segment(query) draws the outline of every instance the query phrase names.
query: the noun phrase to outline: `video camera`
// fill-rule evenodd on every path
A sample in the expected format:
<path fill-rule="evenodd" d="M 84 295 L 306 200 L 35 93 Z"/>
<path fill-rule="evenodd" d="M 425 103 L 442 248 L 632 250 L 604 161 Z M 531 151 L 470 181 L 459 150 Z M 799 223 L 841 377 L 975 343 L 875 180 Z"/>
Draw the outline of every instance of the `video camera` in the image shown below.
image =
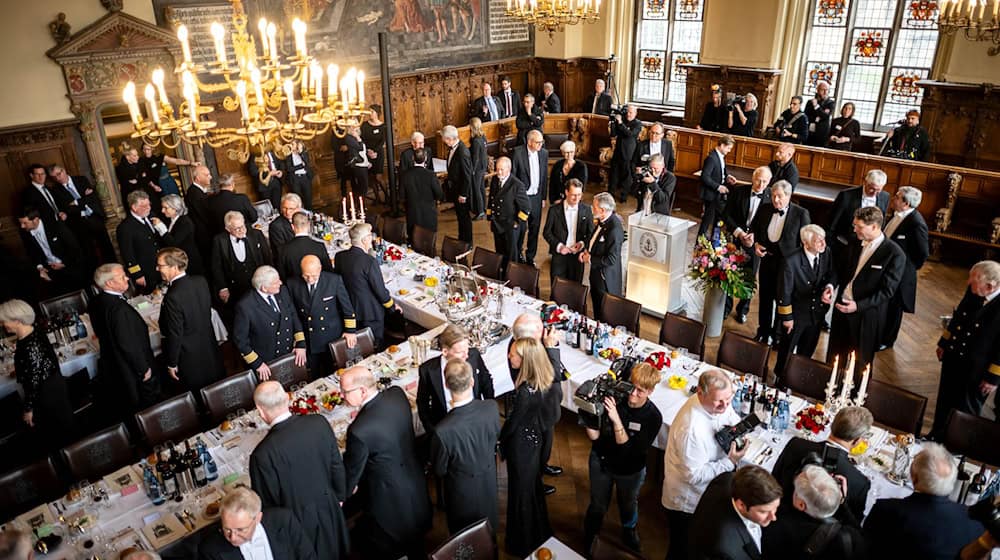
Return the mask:
<path fill-rule="evenodd" d="M 632 368 L 639 361 L 637 357 L 630 356 L 615 359 L 607 372 L 585 382 L 575 391 L 573 400 L 578 409 L 579 423 L 588 428 L 600 430 L 606 413 L 604 402 L 606 397 L 610 397 L 617 403 L 621 403 L 627 400 L 634 387 L 629 381 Z"/>
<path fill-rule="evenodd" d="M 755 429 L 761 423 L 761 419 L 755 414 L 751 413 L 744 417 L 741 421 L 734 425 L 725 427 L 715 434 L 715 438 L 726 454 L 729 452 L 732 443 L 736 442 L 737 449 L 743 449 L 746 445 L 746 441 L 744 437 Z"/>
<path fill-rule="evenodd" d="M 832 475 L 837 473 L 838 456 L 833 452 L 833 448 L 825 442 L 821 453 L 813 452 L 808 453 L 802 460 L 801 467 L 803 468 L 809 465 L 819 466 Z"/>
<path fill-rule="evenodd" d="M 1000 541 L 1000 510 L 993 498 L 985 499 L 973 505 L 968 508 L 968 514 L 970 519 L 980 522 L 995 540 Z"/>
<path fill-rule="evenodd" d="M 742 108 L 745 108 L 746 104 L 746 95 L 739 95 L 732 93 L 727 93 L 726 96 L 725 106 L 729 111 L 733 111 L 736 105 L 738 105 Z"/>

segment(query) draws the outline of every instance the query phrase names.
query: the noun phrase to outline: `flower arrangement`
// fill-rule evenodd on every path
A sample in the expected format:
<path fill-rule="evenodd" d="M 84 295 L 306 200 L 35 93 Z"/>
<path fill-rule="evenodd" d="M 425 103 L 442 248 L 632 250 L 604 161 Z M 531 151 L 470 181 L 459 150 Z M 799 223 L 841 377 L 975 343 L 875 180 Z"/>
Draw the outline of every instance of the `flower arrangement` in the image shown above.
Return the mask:
<path fill-rule="evenodd" d="M 661 371 L 665 367 L 669 368 L 671 365 L 671 361 L 664 351 L 658 351 L 650 354 L 645 358 L 644 362 Z"/>
<path fill-rule="evenodd" d="M 400 249 L 394 246 L 388 246 L 385 252 L 385 259 L 393 261 L 400 261 L 404 256 Z"/>
<path fill-rule="evenodd" d="M 697 282 L 700 289 L 706 291 L 712 287 L 718 287 L 728 296 L 738 299 L 745 299 L 751 297 L 755 288 L 754 274 L 743 265 L 749 261 L 749 257 L 742 247 L 727 238 L 725 232 L 720 232 L 719 239 L 715 244 L 704 236 L 699 236 L 693 251 L 692 261 L 688 275 Z"/>
<path fill-rule="evenodd" d="M 817 404 L 804 409 L 797 414 L 795 425 L 796 429 L 802 430 L 814 434 L 818 434 L 825 428 L 827 421 L 823 404 Z"/>
<path fill-rule="evenodd" d="M 315 396 L 311 395 L 307 397 L 296 397 L 291 403 L 289 408 L 291 413 L 298 415 L 314 414 L 319 412 L 319 407 Z"/>
<path fill-rule="evenodd" d="M 343 401 L 342 395 L 337 391 L 332 391 L 332 392 L 325 394 L 321 397 L 321 404 L 325 410 L 330 411 L 338 405 L 342 403 Z"/>
<path fill-rule="evenodd" d="M 605 360 L 614 361 L 622 356 L 622 352 L 619 348 L 610 347 L 599 350 L 598 355 Z"/>
<path fill-rule="evenodd" d="M 668 387 L 675 390 L 682 390 L 686 388 L 687 384 L 687 380 L 684 376 L 675 375 L 668 378 Z"/>

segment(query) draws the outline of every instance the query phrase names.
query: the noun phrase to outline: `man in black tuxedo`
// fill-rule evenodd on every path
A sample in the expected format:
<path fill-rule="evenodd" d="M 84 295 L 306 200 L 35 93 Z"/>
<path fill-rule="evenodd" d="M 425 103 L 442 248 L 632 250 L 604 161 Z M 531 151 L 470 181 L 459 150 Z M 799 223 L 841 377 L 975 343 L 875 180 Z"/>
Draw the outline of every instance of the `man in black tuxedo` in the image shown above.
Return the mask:
<path fill-rule="evenodd" d="M 435 475 L 443 480 L 445 508 L 449 531 L 452 535 L 483 518 L 488 518 L 494 531 L 498 526 L 497 479 L 495 451 L 500 429 L 499 411 L 496 402 L 490 399 L 482 400 L 475 396 L 475 376 L 471 365 L 460 358 L 451 358 L 442 369 L 445 387 L 452 398 L 449 410 L 432 431 L 430 446 L 430 462 Z M 435 371 L 435 377 L 442 377 Z"/>
<path fill-rule="evenodd" d="M 496 97 L 500 100 L 502 114 L 502 118 L 512 118 L 516 116 L 518 111 L 521 106 L 521 99 L 519 93 L 513 90 L 511 86 L 511 79 L 507 76 L 501 76 L 500 81 L 501 88 Z"/>
<path fill-rule="evenodd" d="M 128 195 L 129 214 L 117 225 L 116 234 L 118 246 L 125 268 L 137 290 L 144 294 L 150 294 L 160 281 L 156 269 L 156 255 L 160 247 L 160 238 L 149 219 L 151 208 L 150 198 L 143 190 L 136 190 Z"/>
<path fill-rule="evenodd" d="M 203 539 L 198 547 L 198 560 L 240 560 L 244 558 L 241 546 L 248 545 L 253 554 L 259 552 L 275 560 L 318 560 L 315 545 L 307 535 L 291 510 L 275 507 L 263 509 L 261 498 L 251 489 L 239 485 L 228 491 L 221 501 L 219 531 L 205 531 Z"/>
<path fill-rule="evenodd" d="M 523 145 L 528 131 L 535 130 L 541 132 L 544 124 L 544 113 L 541 107 L 536 105 L 534 95 L 527 93 L 522 100 L 522 105 L 518 110 L 516 116 L 515 124 L 517 131 L 517 145 Z"/>
<path fill-rule="evenodd" d="M 372 245 L 372 230 L 370 224 L 360 223 L 350 229 L 351 248 L 335 254 L 334 269 L 342 278 L 350 296 L 357 318 L 357 327 L 359 331 L 367 327 L 371 328 L 377 349 L 382 347 L 386 312 L 399 310 L 385 286 L 379 265 L 369 253 Z"/>
<path fill-rule="evenodd" d="M 621 247 L 624 240 L 624 230 L 620 219 L 615 213 L 616 206 L 613 195 L 607 191 L 594 196 L 592 207 L 592 212 L 597 222 L 594 231 L 586 244 L 587 249 L 580 254 L 580 262 L 591 264 L 589 279 L 590 283 L 594 317 L 599 320 L 603 317 L 601 306 L 605 294 L 609 293 L 620 296 L 623 294 L 623 283 L 621 263 Z"/>
<path fill-rule="evenodd" d="M 436 232 L 438 228 L 438 216 L 437 203 L 444 200 L 444 193 L 437 175 L 430 169 L 424 165 L 429 154 L 424 148 L 419 148 L 414 153 L 413 166 L 408 169 L 401 174 L 400 185 L 406 200 L 407 237 L 412 239 L 412 232 L 415 225 L 419 225 L 432 231 Z"/>
<path fill-rule="evenodd" d="M 21 239 L 29 258 L 35 265 L 39 278 L 45 283 L 43 292 L 47 295 L 55 296 L 79 289 L 86 285 L 87 281 L 80 255 L 80 250 L 70 231 L 59 222 L 46 223 L 41 217 L 38 210 L 30 206 L 24 208 L 18 217 Z"/>
<path fill-rule="evenodd" d="M 443 128 L 441 134 L 444 142 L 449 149 L 447 157 L 447 188 L 445 192 L 448 199 L 454 202 L 454 207 L 458 222 L 458 235 L 459 239 L 471 244 L 473 240 L 472 216 L 470 206 L 470 200 L 472 196 L 473 179 L 471 155 L 468 149 L 458 136 L 458 131 L 454 126 L 448 125 Z"/>
<path fill-rule="evenodd" d="M 228 322 L 235 304 L 251 289 L 251 278 L 258 267 L 272 264 L 272 257 L 268 243 L 260 231 L 247 227 L 242 214 L 233 211 L 226 214 L 224 220 L 226 231 L 215 236 L 212 242 L 212 255 L 209 271 L 213 295 L 223 306 L 223 315 Z"/>
<path fill-rule="evenodd" d="M 756 466 L 745 466 L 735 471 L 721 474 L 710 482 L 700 500 L 694 514 L 689 537 L 690 559 L 761 560 L 761 531 L 777 518 L 776 514 L 782 495 L 782 489 L 774 478 L 765 470 Z"/>
<path fill-rule="evenodd" d="M 750 185 L 736 184 L 730 188 L 729 198 L 726 204 L 721 220 L 724 224 L 726 231 L 730 232 L 735 240 L 740 241 L 751 232 L 751 225 L 757 213 L 765 206 L 771 204 L 771 193 L 769 188 L 771 173 L 769 168 L 765 166 L 754 169 Z M 736 306 L 734 314 L 738 323 L 742 324 L 746 322 L 752 296 L 741 300 Z M 743 266 L 756 278 L 759 269 L 760 259 L 753 251 L 747 251 L 748 260 Z M 731 297 L 727 296 L 726 303 L 726 315 L 733 305 Z"/>
<path fill-rule="evenodd" d="M 586 99 L 583 106 L 583 111 L 599 115 L 610 116 L 612 105 L 612 97 L 605 91 L 606 85 L 604 79 L 596 79 L 594 86 L 594 92 L 589 95 Z"/>
<path fill-rule="evenodd" d="M 831 254 L 827 249 L 824 230 L 816 224 L 809 224 L 800 230 L 802 248 L 785 257 L 779 280 L 777 299 L 777 319 L 780 323 L 779 348 L 775 371 L 779 378 L 779 385 L 783 385 L 782 376 L 788 355 L 793 352 L 811 359 L 818 342 L 824 318 L 830 307 L 837 282 Z"/>
<path fill-rule="evenodd" d="M 265 381 L 258 386 L 254 393 L 254 401 L 261 418 L 270 428 L 250 456 L 249 471 L 252 487 L 260 496 L 262 504 L 266 507 L 282 507 L 291 510 L 300 523 L 305 534 L 315 547 L 316 558 L 339 560 L 346 557 L 350 547 L 348 527 L 340 505 L 347 497 L 346 472 L 336 437 L 328 421 L 321 415 L 292 415 L 289 411 L 289 396 L 278 381 Z"/>
<path fill-rule="evenodd" d="M 539 104 L 545 113 L 557 114 L 561 112 L 561 101 L 558 95 L 554 91 L 554 85 L 550 82 L 543 82 L 543 92 L 541 100 Z"/>
<path fill-rule="evenodd" d="M 431 432 L 453 406 L 452 402 L 456 399 L 446 384 L 445 365 L 451 360 L 459 360 L 468 364 L 471 369 L 472 381 L 471 398 L 490 400 L 494 398 L 493 378 L 478 349 L 470 347 L 468 334 L 465 329 L 457 325 L 449 324 L 438 337 L 441 355 L 427 360 L 419 368 L 419 382 L 417 392 L 417 406 L 418 414 L 426 431 Z"/>
<path fill-rule="evenodd" d="M 400 160 L 399 167 L 401 174 L 417 165 L 419 165 L 433 171 L 433 164 L 432 160 L 435 154 L 433 147 L 426 146 L 424 135 L 420 131 L 415 131 L 411 134 L 410 141 L 411 146 L 403 150 L 400 155 Z M 425 161 L 421 164 L 415 163 L 415 151 L 422 148 L 425 152 Z"/>
<path fill-rule="evenodd" d="M 956 558 L 964 546 L 973 541 L 985 531 L 981 523 L 970 518 L 966 506 L 948 500 L 958 474 L 954 458 L 942 445 L 925 442 L 910 465 L 910 477 L 913 483 L 914 493 L 904 498 L 884 498 L 876 501 L 864 523 L 864 530 L 869 540 L 872 558 Z"/>
<path fill-rule="evenodd" d="M 67 215 L 67 223 L 77 236 L 80 243 L 91 259 L 94 269 L 99 264 L 114 262 L 117 258 L 106 227 L 106 215 L 98 192 L 86 176 L 70 176 L 62 166 L 51 165 L 48 172 L 55 184 L 54 191 L 59 189 L 63 191 L 61 196 L 56 197 L 57 201 L 62 200 L 61 211 Z"/>
<path fill-rule="evenodd" d="M 772 176 L 770 184 L 772 185 L 778 181 L 784 180 L 791 184 L 792 194 L 797 187 L 800 179 L 800 174 L 794 159 L 795 148 L 793 144 L 785 142 L 778 145 L 774 154 L 774 160 L 768 164 Z"/>
<path fill-rule="evenodd" d="M 194 223 L 196 236 L 203 263 L 211 257 L 211 242 L 215 229 L 212 219 L 209 201 L 211 196 L 211 172 L 205 165 L 199 165 L 192 171 L 192 184 L 186 189 L 184 200 L 188 210 L 188 214 Z M 251 176 L 257 175 L 252 172 Z"/>
<path fill-rule="evenodd" d="M 208 199 L 207 203 L 210 222 L 210 235 L 214 236 L 225 231 L 225 215 L 232 211 L 239 212 L 244 218 L 244 223 L 251 227 L 257 221 L 258 214 L 249 198 L 244 194 L 235 192 L 235 176 L 231 174 L 226 174 L 219 178 L 219 191 Z"/>
<path fill-rule="evenodd" d="M 888 220 L 884 228 L 884 234 L 901 248 L 906 258 L 904 273 L 897 291 L 889 303 L 889 309 L 880 349 L 892 347 L 896 340 L 904 313 L 915 313 L 917 278 L 917 272 L 926 261 L 929 255 L 928 227 L 922 215 L 916 210 L 922 199 L 921 191 L 911 186 L 900 186 L 892 197 L 891 204 L 894 213 Z"/>
<path fill-rule="evenodd" d="M 609 181 L 609 192 L 617 193 L 619 202 L 625 202 L 628 192 L 632 185 L 632 171 L 633 157 L 637 147 L 638 137 L 642 129 L 642 123 L 637 118 L 637 108 L 633 105 L 627 105 L 625 109 L 625 118 L 618 114 L 610 118 L 610 133 L 616 140 L 612 157 L 610 162 Z"/>
<path fill-rule="evenodd" d="M 471 113 L 469 118 L 478 117 L 484 123 L 492 121 L 500 120 L 505 114 L 501 104 L 500 99 L 492 94 L 492 87 L 490 83 L 483 82 L 481 87 L 483 95 L 474 100 Z"/>
<path fill-rule="evenodd" d="M 774 333 L 774 303 L 778 296 L 780 279 L 785 258 L 801 248 L 800 229 L 811 222 L 808 210 L 791 202 L 791 187 L 787 181 L 779 181 L 771 186 L 771 205 L 763 207 L 756 215 L 750 227 L 750 233 L 742 237 L 743 246 L 751 248 L 760 261 L 758 278 L 759 318 L 756 340 L 769 344 Z"/>
<path fill-rule="evenodd" d="M 319 260 L 324 271 L 330 272 L 334 271 L 330 256 L 327 251 L 325 244 L 312 238 L 311 233 L 312 224 L 309 216 L 304 212 L 297 212 L 292 219 L 294 237 L 282 246 L 276 258 L 276 267 L 284 280 L 299 277 L 301 273 L 301 259 L 308 255 L 313 255 Z"/>
<path fill-rule="evenodd" d="M 700 197 L 703 203 L 703 211 L 698 232 L 698 236 L 705 235 L 711 237 L 719 219 L 724 211 L 729 190 L 736 182 L 734 176 L 726 174 L 725 158 L 736 145 L 733 136 L 723 135 L 719 139 L 716 147 L 704 160 L 700 178 Z"/>
<path fill-rule="evenodd" d="M 996 342 L 1000 337 L 1000 298 L 995 297 L 1000 293 L 1000 262 L 985 260 L 975 264 L 970 271 L 967 290 L 953 313 L 952 318 L 937 343 L 936 354 L 942 365 L 931 438 L 942 439 L 951 410 L 957 409 L 970 414 L 978 415 L 987 396 L 1000 382 L 1000 346 Z"/>
<path fill-rule="evenodd" d="M 855 526 L 838 523 L 832 518 L 843 498 L 843 491 L 839 482 L 821 466 L 809 464 L 803 467 L 794 480 L 794 493 L 791 499 L 792 507 L 780 507 L 778 518 L 763 531 L 762 550 L 764 558 L 778 560 L 798 560 L 802 558 L 821 560 L 865 560 L 869 558 L 867 544 L 859 529 Z"/>
<path fill-rule="evenodd" d="M 306 336 L 307 363 L 314 379 L 329 374 L 333 369 L 332 357 L 329 350 L 329 344 L 342 337 L 347 340 L 348 347 L 353 348 L 356 343 L 356 335 L 357 321 L 352 302 L 340 275 L 332 272 L 323 271 L 321 260 L 312 255 L 306 255 L 301 262 L 301 276 L 287 278 L 287 287 L 294 303 Z"/>
<path fill-rule="evenodd" d="M 524 184 L 511 173 L 511 160 L 503 155 L 496 161 L 496 173 L 491 180 L 486 214 L 493 234 L 495 251 L 503 256 L 502 266 L 505 271 L 509 263 L 518 261 L 520 247 L 519 243 L 521 232 L 526 228 L 531 208 Z"/>
<path fill-rule="evenodd" d="M 272 267 L 265 265 L 256 269 L 252 278 L 253 290 L 247 292 L 237 301 L 233 330 L 233 342 L 248 366 L 256 372 L 260 381 L 268 380 L 272 374 L 267 363 L 293 352 L 295 365 L 303 368 L 306 364 L 306 348 L 304 332 L 292 299 L 287 290 L 283 288 L 278 271 Z"/>
<path fill-rule="evenodd" d="M 564 199 L 550 206 L 543 234 L 544 238 L 548 244 L 551 256 L 550 269 L 550 279 L 553 285 L 556 277 L 560 277 L 577 282 L 582 282 L 584 265 L 579 261 L 579 255 L 592 235 L 594 225 L 591 207 L 581 203 L 583 188 L 582 182 L 576 178 L 567 180 Z"/>
<path fill-rule="evenodd" d="M 288 187 L 288 191 L 299 195 L 305 208 L 312 211 L 312 184 L 314 176 L 314 170 L 310 163 L 309 154 L 301 141 L 295 141 L 289 154 L 281 164 L 285 172 L 284 179 Z"/>
<path fill-rule="evenodd" d="M 22 207 L 31 207 L 37 210 L 47 225 L 58 221 L 63 222 L 67 220 L 68 214 L 61 208 L 70 202 L 66 198 L 68 194 L 49 187 L 46 183 L 46 168 L 40 164 L 30 164 L 28 172 L 29 184 L 22 193 L 21 199 Z"/>
<path fill-rule="evenodd" d="M 176 248 L 165 248 L 157 254 L 156 264 L 162 278 L 169 286 L 161 307 L 159 325 L 162 337 L 163 357 L 168 373 L 174 380 L 182 382 L 185 388 L 198 396 L 201 388 L 221 379 L 224 375 L 223 362 L 212 324 L 211 313 L 211 297 L 207 281 L 201 276 L 188 276 L 186 272 L 188 260 L 185 252 Z"/>
<path fill-rule="evenodd" d="M 247 171 L 261 199 L 270 200 L 273 207 L 277 208 L 280 204 L 282 193 L 282 180 L 284 173 L 281 159 L 272 151 L 268 150 L 264 154 L 259 162 L 257 156 L 250 157 L 247 163 Z M 261 177 L 262 167 L 265 174 L 265 182 Z"/>
<path fill-rule="evenodd" d="M 291 223 L 293 216 L 302 209 L 302 202 L 300 197 L 294 193 L 288 193 L 282 196 L 281 201 L 280 213 L 269 225 L 268 234 L 269 242 L 272 256 L 280 254 L 280 248 L 295 236 Z"/>
<path fill-rule="evenodd" d="M 160 372 L 150 343 L 148 326 L 142 316 L 129 304 L 124 295 L 129 286 L 129 280 L 121 264 L 109 263 L 98 267 L 94 275 L 94 284 L 102 291 L 89 302 L 88 311 L 94 332 L 101 346 L 99 361 L 101 395 L 105 410 L 114 411 L 115 417 L 132 425 L 132 415 L 160 401 Z"/>
<path fill-rule="evenodd" d="M 637 173 L 644 166 L 648 164 L 651 156 L 658 154 L 662 156 L 664 160 L 666 169 L 673 173 L 676 159 L 672 142 L 666 139 L 663 125 L 659 123 L 655 123 L 648 128 L 648 138 L 639 142 L 633 157 L 632 165 Z"/>
<path fill-rule="evenodd" d="M 359 549 L 363 558 L 375 560 L 400 557 L 404 554 L 412 558 L 424 557 L 423 536 L 432 524 L 432 510 L 421 463 L 417 455 L 411 408 L 404 391 L 397 385 L 379 393 L 374 375 L 366 368 L 357 365 L 341 374 L 341 390 L 343 397 L 350 406 L 359 408 L 358 414 L 348 428 L 345 458 L 347 488 L 364 498 L 361 508 L 364 513 L 358 524 Z"/>
<path fill-rule="evenodd" d="M 871 170 L 866 173 L 862 186 L 843 190 L 836 195 L 827 230 L 827 241 L 833 252 L 835 267 L 839 269 L 843 267 L 849 245 L 856 239 L 853 226 L 853 220 L 856 210 L 863 207 L 875 206 L 884 214 L 888 213 L 890 198 L 889 194 L 883 191 L 888 178 L 882 170 Z"/>
<path fill-rule="evenodd" d="M 543 134 L 538 130 L 532 130 L 527 135 L 527 145 L 515 147 L 512 157 L 512 173 L 524 186 L 529 202 L 529 207 L 526 232 L 522 227 L 520 234 L 522 241 L 518 241 L 518 249 L 524 247 L 524 259 L 520 261 L 534 266 L 534 259 L 537 253 L 538 238 L 541 227 L 541 214 L 546 205 L 548 184 L 548 151 L 543 146 Z"/>
<path fill-rule="evenodd" d="M 905 268 L 906 257 L 896 244 L 888 241 L 882 232 L 883 214 L 877 207 L 863 207 L 855 212 L 854 227 L 858 240 L 848 247 L 844 265 L 836 270 L 839 286 L 839 292 L 835 303 L 829 343 L 828 361 L 839 355 L 841 364 L 846 364 L 849 352 L 856 351 L 857 373 L 873 362 L 885 324 L 889 302 L 897 290 Z"/>
<path fill-rule="evenodd" d="M 864 516 L 867 495 L 871 484 L 870 480 L 853 465 L 849 458 L 850 450 L 863 440 L 873 423 L 872 413 L 863 407 L 845 407 L 838 412 L 830 427 L 830 434 L 825 442 L 818 442 L 798 437 L 791 439 L 779 456 L 771 472 L 784 490 L 783 506 L 793 508 L 792 499 L 795 477 L 805 462 L 822 464 L 825 452 L 827 463 L 836 465 L 835 474 L 845 477 L 847 481 L 847 494 L 843 504 L 836 516 L 841 522 L 858 525 Z"/>
<path fill-rule="evenodd" d="M 664 158 L 661 154 L 655 154 L 648 160 L 649 173 L 641 172 L 637 177 L 635 192 L 637 199 L 637 211 L 641 211 L 644 206 L 644 201 L 647 194 L 650 196 L 651 208 L 654 213 L 670 216 L 672 212 L 676 183 L 676 177 L 670 171 L 666 170 Z"/>

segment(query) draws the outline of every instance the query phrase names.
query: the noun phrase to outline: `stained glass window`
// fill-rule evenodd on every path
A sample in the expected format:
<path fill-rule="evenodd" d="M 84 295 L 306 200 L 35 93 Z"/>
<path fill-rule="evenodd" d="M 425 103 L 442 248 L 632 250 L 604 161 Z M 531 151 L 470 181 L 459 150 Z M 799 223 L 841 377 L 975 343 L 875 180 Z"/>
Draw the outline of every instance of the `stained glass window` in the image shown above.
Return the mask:
<path fill-rule="evenodd" d="M 705 0 L 640 0 L 638 12 L 636 36 L 635 78 L 633 97 L 636 101 L 683 107 L 685 101 L 686 73 L 681 64 L 698 62 L 700 52 Z"/>
<path fill-rule="evenodd" d="M 838 107 L 849 100 L 857 106 L 855 116 L 866 129 L 884 129 L 893 125 L 911 108 L 919 108 L 923 92 L 914 81 L 928 77 L 937 47 L 936 4 L 933 0 L 813 0 L 814 10 L 805 44 L 804 67 L 801 90 L 804 96 L 814 96 L 817 81 L 824 80 L 831 84 L 831 93 L 838 101 Z"/>

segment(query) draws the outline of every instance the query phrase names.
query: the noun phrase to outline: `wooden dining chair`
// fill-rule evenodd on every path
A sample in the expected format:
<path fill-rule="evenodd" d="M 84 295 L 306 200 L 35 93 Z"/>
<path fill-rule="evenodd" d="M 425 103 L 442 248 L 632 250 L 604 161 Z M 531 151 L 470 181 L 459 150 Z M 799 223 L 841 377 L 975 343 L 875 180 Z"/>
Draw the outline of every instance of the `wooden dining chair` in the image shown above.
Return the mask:
<path fill-rule="evenodd" d="M 195 399 L 191 392 L 186 392 L 161 402 L 140 412 L 135 415 L 136 421 L 148 447 L 151 448 L 167 441 L 177 441 L 192 436 L 200 431 L 200 423 Z"/>
<path fill-rule="evenodd" d="M 504 281 L 502 266 L 503 258 L 499 253 L 477 246 L 474 251 L 472 265 L 476 272 L 480 275 L 498 281 Z"/>
<path fill-rule="evenodd" d="M 526 295 L 537 298 L 539 293 L 539 287 L 540 271 L 534 266 L 525 263 L 509 262 L 506 275 L 511 288 L 519 287 Z"/>
<path fill-rule="evenodd" d="M 460 261 L 459 256 L 467 254 L 471 249 L 471 244 L 456 238 L 446 235 L 442 243 L 441 252 L 441 257 L 443 261 L 452 264 L 461 264 L 466 265 L 468 262 L 468 256 L 463 257 Z"/>
<path fill-rule="evenodd" d="M 414 250 L 419 253 L 432 258 L 436 256 L 436 232 L 419 225 L 413 225 L 412 234 L 410 238 L 411 245 Z"/>
<path fill-rule="evenodd" d="M 267 363 L 271 373 L 271 379 L 280 382 L 286 390 L 294 385 L 310 381 L 307 367 L 304 365 L 300 366 L 295 364 L 295 357 L 294 352 L 280 357 Z"/>
<path fill-rule="evenodd" d="M 86 290 L 81 289 L 56 297 L 39 302 L 39 307 L 44 318 L 49 319 L 65 314 L 72 315 L 74 312 L 81 315 L 87 312 L 87 307 L 89 299 Z"/>
<path fill-rule="evenodd" d="M 871 379 L 869 383 L 866 401 L 864 406 L 872 413 L 874 420 L 895 430 L 916 435 L 920 434 L 928 399 L 923 396 L 882 381 Z"/>
<path fill-rule="evenodd" d="M 453 535 L 431 553 L 430 560 L 496 560 L 498 556 L 498 550 L 495 536 L 488 519 L 485 518 L 461 530 Z"/>
<path fill-rule="evenodd" d="M 604 322 L 613 326 L 623 326 L 631 332 L 638 336 L 640 327 L 641 307 L 640 303 L 618 296 L 611 294 L 605 294 L 601 306 L 601 316 Z"/>
<path fill-rule="evenodd" d="M 726 330 L 723 335 L 722 341 L 719 348 L 717 359 L 717 365 L 721 368 L 737 373 L 749 373 L 757 376 L 762 380 L 766 380 L 767 365 L 770 347 L 751 338 Z"/>
<path fill-rule="evenodd" d="M 826 397 L 825 392 L 826 386 L 832 374 L 832 366 L 799 354 L 791 354 L 788 358 L 783 375 L 784 385 L 794 393 L 822 402 Z"/>
<path fill-rule="evenodd" d="M 356 344 L 354 348 L 349 348 L 345 339 L 341 338 L 333 341 L 329 343 L 329 348 L 333 361 L 333 368 L 336 370 L 347 367 L 349 361 L 357 361 L 365 358 L 375 353 L 375 343 L 372 331 L 370 327 L 366 327 L 356 333 Z"/>
<path fill-rule="evenodd" d="M 381 235 L 385 240 L 398 245 L 403 245 L 407 243 L 406 230 L 406 226 L 405 221 L 388 216 L 384 216 L 382 220 L 381 230 L 382 229 Z"/>
<path fill-rule="evenodd" d="M 582 315 L 587 315 L 588 299 L 590 287 L 583 284 L 560 277 L 556 277 L 552 284 L 550 297 L 559 305 L 565 305 L 570 309 Z"/>
<path fill-rule="evenodd" d="M 67 485 L 61 480 L 51 457 L 47 457 L 43 459 L 0 475 L 0 519 L 8 520 L 37 506 L 60 497 L 65 492 Z"/>
<path fill-rule="evenodd" d="M 129 434 L 123 422 L 97 432 L 63 448 L 60 452 L 62 459 L 74 480 L 96 480 L 125 466 L 135 461 L 135 454 L 129 440 Z"/>
<path fill-rule="evenodd" d="M 675 348 L 686 348 L 689 352 L 698 354 L 699 359 L 704 360 L 706 334 L 707 330 L 705 325 L 698 321 L 675 313 L 666 312 L 660 327 L 659 341 L 661 345 L 665 344 Z"/>
<path fill-rule="evenodd" d="M 257 376 L 253 370 L 248 370 L 228 377 L 200 389 L 201 401 L 206 408 L 209 421 L 213 424 L 220 423 L 225 420 L 228 414 L 240 409 L 249 410 L 254 407 L 253 394 L 257 384 Z"/>

